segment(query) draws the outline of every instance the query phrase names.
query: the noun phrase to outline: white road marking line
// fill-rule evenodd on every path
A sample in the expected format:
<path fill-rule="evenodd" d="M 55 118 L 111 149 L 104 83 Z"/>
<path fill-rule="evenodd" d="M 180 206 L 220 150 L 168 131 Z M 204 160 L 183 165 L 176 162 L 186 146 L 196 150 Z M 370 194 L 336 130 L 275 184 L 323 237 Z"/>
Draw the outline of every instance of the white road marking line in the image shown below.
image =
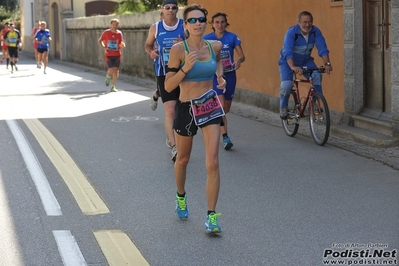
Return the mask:
<path fill-rule="evenodd" d="M 84 258 L 74 237 L 69 230 L 53 230 L 53 235 L 56 241 L 64 266 L 88 266 Z"/>
<path fill-rule="evenodd" d="M 6 120 L 7 124 L 15 139 L 22 156 L 37 190 L 47 215 L 50 216 L 62 216 L 61 208 L 54 194 L 39 162 L 36 156 L 28 142 L 24 134 L 17 123 L 13 120 Z"/>

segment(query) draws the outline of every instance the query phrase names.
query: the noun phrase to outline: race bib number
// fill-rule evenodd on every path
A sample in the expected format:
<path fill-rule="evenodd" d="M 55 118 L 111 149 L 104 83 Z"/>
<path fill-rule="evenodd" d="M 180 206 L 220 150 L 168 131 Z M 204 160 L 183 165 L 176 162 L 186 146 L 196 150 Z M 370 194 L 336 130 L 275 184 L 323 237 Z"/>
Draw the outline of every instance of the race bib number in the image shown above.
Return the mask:
<path fill-rule="evenodd" d="M 107 43 L 107 49 L 110 50 L 117 51 L 118 49 L 118 45 L 117 41 L 113 40 L 109 40 Z"/>
<path fill-rule="evenodd" d="M 10 44 L 16 44 L 17 42 L 17 38 L 10 38 L 9 41 Z"/>
<path fill-rule="evenodd" d="M 48 39 L 45 37 L 43 37 L 42 41 L 44 45 L 47 45 L 48 43 Z"/>
<path fill-rule="evenodd" d="M 162 52 L 163 56 L 163 60 L 165 65 L 167 65 L 169 60 L 170 53 L 170 49 L 172 48 L 163 48 Z"/>
<path fill-rule="evenodd" d="M 234 68 L 233 64 L 231 60 L 230 53 L 231 52 L 227 51 L 221 54 L 221 60 L 223 67 L 223 72 L 225 73 L 230 72 L 234 70 Z"/>
<path fill-rule="evenodd" d="M 206 123 L 211 120 L 225 115 L 224 111 L 221 105 L 219 98 L 214 90 L 210 90 L 198 98 L 191 100 L 191 106 L 195 124 L 198 126 Z"/>

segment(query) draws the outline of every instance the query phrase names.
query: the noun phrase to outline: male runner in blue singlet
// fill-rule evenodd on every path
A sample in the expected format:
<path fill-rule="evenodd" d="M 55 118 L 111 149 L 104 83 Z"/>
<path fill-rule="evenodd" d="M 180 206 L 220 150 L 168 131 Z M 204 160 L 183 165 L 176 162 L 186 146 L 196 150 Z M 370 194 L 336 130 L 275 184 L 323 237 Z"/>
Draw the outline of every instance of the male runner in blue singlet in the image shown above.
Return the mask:
<path fill-rule="evenodd" d="M 177 152 L 173 128 L 173 120 L 175 113 L 175 106 L 181 90 L 178 88 L 170 93 L 166 91 L 164 85 L 167 65 L 169 60 L 169 52 L 173 44 L 181 40 L 184 36 L 183 20 L 178 18 L 177 17 L 178 8 L 177 4 L 177 0 L 164 0 L 162 6 L 162 11 L 165 19 L 155 23 L 150 27 L 148 36 L 145 45 L 145 51 L 149 54 L 150 58 L 155 60 L 155 66 L 157 81 L 157 83 L 165 109 L 165 129 L 167 136 L 167 145 L 171 148 L 172 160 L 175 161 Z M 153 49 L 155 43 L 158 49 L 156 52 Z"/>

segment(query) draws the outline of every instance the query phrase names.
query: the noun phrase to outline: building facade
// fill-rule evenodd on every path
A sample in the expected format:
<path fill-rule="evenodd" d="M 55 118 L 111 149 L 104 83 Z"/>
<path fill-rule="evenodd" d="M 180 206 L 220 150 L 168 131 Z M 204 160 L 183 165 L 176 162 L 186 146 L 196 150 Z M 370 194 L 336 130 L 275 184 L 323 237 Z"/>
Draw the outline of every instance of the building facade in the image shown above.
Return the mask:
<path fill-rule="evenodd" d="M 242 45 L 246 55 L 246 61 L 238 72 L 238 82 L 237 87 L 242 89 L 239 96 L 242 101 L 249 101 L 259 106 L 267 106 L 274 111 L 278 111 L 278 89 L 280 81 L 277 62 L 285 32 L 289 26 L 296 24 L 298 14 L 305 10 L 311 12 L 314 18 L 314 24 L 321 29 L 326 40 L 330 51 L 330 58 L 335 70 L 329 75 L 323 75 L 323 92 L 326 97 L 333 114 L 334 124 L 356 125 L 357 119 L 369 121 L 377 126 L 384 127 L 380 132 L 389 136 L 399 137 L 399 65 L 399 0 L 345 0 L 341 1 L 327 0 L 308 0 L 250 1 L 241 0 L 229 1 L 199 0 L 188 0 L 189 4 L 194 3 L 200 4 L 207 8 L 210 17 L 217 12 L 224 12 L 228 14 L 229 29 L 237 34 L 242 39 Z M 315 61 L 323 65 L 314 50 Z"/>
<path fill-rule="evenodd" d="M 87 15 L 102 15 L 114 13 L 114 8 L 118 1 L 119 0 L 111 0 L 107 1 L 99 0 L 95 1 L 81 0 L 21 0 L 21 30 L 23 37 L 25 50 L 33 52 L 33 40 L 31 40 L 30 35 L 36 20 L 46 21 L 48 28 L 52 34 L 52 48 L 50 51 L 50 56 L 55 58 L 62 59 L 62 50 L 66 48 L 62 46 L 64 42 L 63 40 L 64 24 L 65 19 L 85 17 Z"/>

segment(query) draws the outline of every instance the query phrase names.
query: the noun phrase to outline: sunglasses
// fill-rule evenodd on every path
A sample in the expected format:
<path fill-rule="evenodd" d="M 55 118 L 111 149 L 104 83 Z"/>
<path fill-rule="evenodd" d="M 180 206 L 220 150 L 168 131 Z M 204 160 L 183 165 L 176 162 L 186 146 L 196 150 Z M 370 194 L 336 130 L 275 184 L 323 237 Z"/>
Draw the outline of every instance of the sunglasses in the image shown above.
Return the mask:
<path fill-rule="evenodd" d="M 185 21 L 190 24 L 194 24 L 198 21 L 200 23 L 205 23 L 207 22 L 207 18 L 206 17 L 202 17 L 196 18 L 192 17 L 194 18 L 189 18 Z"/>
<path fill-rule="evenodd" d="M 172 9 L 173 10 L 179 9 L 178 8 L 177 6 L 165 6 L 164 9 L 168 10 Z"/>

